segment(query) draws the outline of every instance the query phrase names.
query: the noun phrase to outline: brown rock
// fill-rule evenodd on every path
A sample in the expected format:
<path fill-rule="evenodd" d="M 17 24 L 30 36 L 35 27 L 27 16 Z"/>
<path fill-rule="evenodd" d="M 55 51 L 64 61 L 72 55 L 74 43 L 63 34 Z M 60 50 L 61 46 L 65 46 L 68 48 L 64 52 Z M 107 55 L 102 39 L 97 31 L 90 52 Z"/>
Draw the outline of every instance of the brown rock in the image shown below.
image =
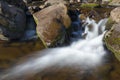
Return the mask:
<path fill-rule="evenodd" d="M 40 38 L 41 40 L 42 38 L 42 40 L 46 46 L 50 45 L 59 39 L 63 39 L 61 37 L 66 34 L 64 34 L 65 32 L 65 28 L 68 28 L 69 27 L 71 22 L 69 16 L 67 14 L 67 9 L 65 5 L 61 4 L 56 4 L 58 5 L 54 5 L 44 9 L 34 14 L 33 14 L 37 24 L 37 33 Z"/>

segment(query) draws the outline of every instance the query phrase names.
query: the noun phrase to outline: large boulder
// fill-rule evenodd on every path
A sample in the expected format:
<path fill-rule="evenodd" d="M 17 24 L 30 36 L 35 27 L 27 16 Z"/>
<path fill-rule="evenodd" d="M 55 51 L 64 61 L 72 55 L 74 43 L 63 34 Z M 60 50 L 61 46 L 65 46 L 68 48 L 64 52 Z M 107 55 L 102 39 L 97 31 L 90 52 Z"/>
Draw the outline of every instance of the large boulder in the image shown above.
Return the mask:
<path fill-rule="evenodd" d="M 44 9 L 34 14 L 33 14 L 35 21 L 36 19 L 37 27 L 37 33 L 41 40 L 42 40 L 46 47 L 51 45 L 57 41 L 60 40 L 60 43 L 62 39 L 63 40 L 64 35 L 65 37 L 65 29 L 69 27 L 71 22 L 71 21 L 68 15 L 67 14 L 67 7 L 65 5 L 61 4 L 57 4 L 52 6 L 51 6 Z"/>
<path fill-rule="evenodd" d="M 110 30 L 106 33 L 105 38 L 105 42 L 108 48 L 115 54 L 116 58 L 120 61 L 120 24 L 114 24 Z"/>
<path fill-rule="evenodd" d="M 0 21 L 0 28 L 2 32 L 1 34 L 2 34 L 6 37 L 11 40 L 16 39 L 20 39 L 23 35 L 26 25 L 26 16 L 23 10 L 14 6 L 8 4 L 8 3 L 0 1 L 2 2 L 0 2 L 1 6 Z"/>
<path fill-rule="evenodd" d="M 120 7 L 117 8 L 116 7 L 113 11 L 112 9 L 109 22 L 109 29 L 107 30 L 109 30 L 106 34 L 104 38 L 106 44 L 109 49 L 115 54 L 116 58 L 120 61 Z"/>

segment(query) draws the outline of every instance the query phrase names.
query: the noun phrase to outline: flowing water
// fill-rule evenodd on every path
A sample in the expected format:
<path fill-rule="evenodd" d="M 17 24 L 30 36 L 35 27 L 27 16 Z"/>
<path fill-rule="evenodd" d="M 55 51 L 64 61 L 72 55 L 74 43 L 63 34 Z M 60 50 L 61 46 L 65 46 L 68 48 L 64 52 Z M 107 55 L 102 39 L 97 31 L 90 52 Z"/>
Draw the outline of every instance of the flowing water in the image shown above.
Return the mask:
<path fill-rule="evenodd" d="M 43 51 L 38 52 L 34 53 L 37 54 L 31 57 L 33 58 L 27 59 L 22 63 L 16 66 L 8 70 L 7 70 L 5 74 L 1 74 L 0 78 L 1 78 L 0 80 L 14 80 L 14 79 L 23 75 L 32 74 L 40 73 L 41 72 L 47 68 L 54 66 L 57 66 L 58 68 L 67 66 L 71 66 L 75 65 L 80 67 L 81 68 L 87 70 L 85 69 L 90 69 L 100 65 L 104 62 L 104 56 L 106 55 L 106 51 L 105 51 L 103 46 L 103 42 L 102 40 L 105 32 L 104 31 L 105 24 L 107 20 L 108 19 L 103 19 L 97 23 L 92 19 L 87 18 L 85 22 L 87 25 L 85 26 L 85 30 L 83 34 L 86 34 L 86 38 L 85 39 L 81 39 L 77 41 L 72 43 L 70 46 L 58 48 L 48 49 L 43 50 Z M 90 26 L 91 24 L 91 28 Z"/>

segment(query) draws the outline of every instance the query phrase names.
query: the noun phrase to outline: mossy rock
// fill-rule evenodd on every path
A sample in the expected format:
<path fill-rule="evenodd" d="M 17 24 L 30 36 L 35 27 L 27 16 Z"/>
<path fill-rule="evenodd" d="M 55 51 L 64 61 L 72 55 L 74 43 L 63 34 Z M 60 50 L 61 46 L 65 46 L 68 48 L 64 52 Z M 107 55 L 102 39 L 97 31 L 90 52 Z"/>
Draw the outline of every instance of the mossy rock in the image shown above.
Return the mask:
<path fill-rule="evenodd" d="M 116 58 L 120 61 L 120 24 L 114 24 L 110 30 L 106 33 L 104 39 L 105 43 L 109 50 L 113 52 Z"/>
<path fill-rule="evenodd" d="M 88 3 L 86 4 L 81 4 L 81 6 L 79 7 L 86 8 L 94 8 L 99 6 L 99 4 L 93 3 Z"/>
<path fill-rule="evenodd" d="M 108 42 L 108 39 L 105 39 L 105 43 L 108 49 L 113 52 L 116 58 L 116 59 L 120 61 L 120 50 L 118 51 L 119 50 L 115 50 L 115 48 L 114 48 L 106 42 Z"/>
<path fill-rule="evenodd" d="M 108 20 L 106 24 L 106 30 L 110 30 L 111 28 L 115 23 L 115 21 L 114 21 L 110 18 L 108 18 Z"/>

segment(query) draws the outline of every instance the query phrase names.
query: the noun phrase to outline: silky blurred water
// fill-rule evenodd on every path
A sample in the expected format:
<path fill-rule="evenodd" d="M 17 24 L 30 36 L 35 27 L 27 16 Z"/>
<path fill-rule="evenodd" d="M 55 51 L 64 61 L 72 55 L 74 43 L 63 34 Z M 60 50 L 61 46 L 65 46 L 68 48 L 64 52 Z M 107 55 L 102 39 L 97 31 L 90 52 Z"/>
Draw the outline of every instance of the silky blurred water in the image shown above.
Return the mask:
<path fill-rule="evenodd" d="M 54 66 L 60 67 L 71 66 L 76 65 L 81 67 L 79 68 L 86 69 L 90 69 L 100 65 L 103 63 L 104 59 L 103 57 L 105 56 L 106 52 L 104 49 L 103 45 L 103 41 L 102 40 L 105 32 L 104 31 L 105 24 L 107 21 L 107 19 L 103 19 L 98 23 L 96 23 L 93 19 L 87 18 L 85 22 L 87 25 L 85 27 L 85 32 L 84 30 L 83 34 L 87 34 L 85 38 L 86 39 L 81 39 L 77 41 L 72 43 L 70 46 L 58 48 L 48 49 L 42 50 L 44 51 L 36 52 L 36 55 L 29 59 L 26 59 L 23 63 L 19 64 L 16 66 L 6 71 L 6 73 L 0 76 L 0 80 L 14 79 L 15 78 L 22 76 L 22 75 L 33 74 L 39 73 L 47 68 Z M 92 28 L 88 26 L 91 25 L 92 25 Z M 102 34 L 99 33 L 100 30 Z"/>

